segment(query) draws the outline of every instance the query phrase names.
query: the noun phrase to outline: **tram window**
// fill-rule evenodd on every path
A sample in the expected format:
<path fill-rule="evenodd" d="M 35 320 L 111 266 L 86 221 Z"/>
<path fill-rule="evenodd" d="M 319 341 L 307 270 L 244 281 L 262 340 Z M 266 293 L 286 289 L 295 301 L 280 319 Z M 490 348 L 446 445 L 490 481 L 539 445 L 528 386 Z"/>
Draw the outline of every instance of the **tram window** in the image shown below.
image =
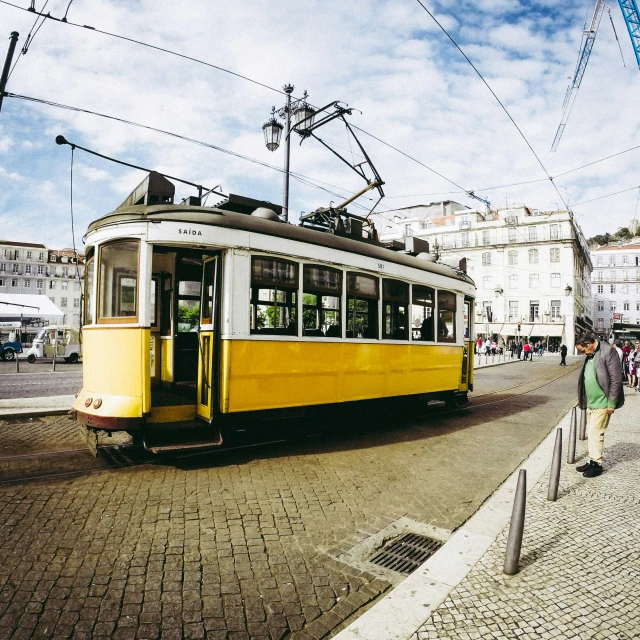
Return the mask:
<path fill-rule="evenodd" d="M 100 247 L 99 276 L 99 316 L 98 321 L 111 322 L 115 319 L 128 322 L 135 321 L 137 317 L 138 269 L 139 240 L 127 240 L 110 243 Z"/>
<path fill-rule="evenodd" d="M 409 300 L 409 285 L 404 282 L 396 280 L 383 279 L 383 339 L 408 340 L 408 324 L 407 320 Z"/>
<path fill-rule="evenodd" d="M 95 263 L 93 258 L 88 261 L 85 272 L 85 298 L 84 321 L 85 325 L 93 324 L 95 320 L 95 310 L 94 303 L 95 305 L 94 292 L 94 279 Z"/>
<path fill-rule="evenodd" d="M 446 291 L 438 291 L 438 342 L 455 342 L 455 325 L 456 297 L 454 293 Z"/>
<path fill-rule="evenodd" d="M 157 309 L 158 289 L 159 277 L 153 277 L 151 281 L 150 300 L 150 319 L 151 327 L 157 327 Z"/>
<path fill-rule="evenodd" d="M 347 327 L 346 338 L 378 339 L 378 316 L 379 282 L 378 278 L 355 273 L 347 273 Z"/>
<path fill-rule="evenodd" d="M 297 335 L 296 312 L 296 298 L 298 286 L 298 264 L 272 259 L 253 257 L 252 263 L 250 313 L 251 333 L 258 334 Z"/>
<path fill-rule="evenodd" d="M 201 281 L 193 281 L 183 280 L 178 283 L 178 320 L 177 327 L 178 333 L 190 332 L 196 330 L 199 324 L 200 314 L 200 303 Z"/>
<path fill-rule="evenodd" d="M 304 335 L 320 337 L 341 337 L 341 319 L 340 306 L 342 287 L 342 272 L 334 269 L 309 265 L 305 265 L 303 269 L 303 327 Z"/>
<path fill-rule="evenodd" d="M 428 287 L 413 285 L 412 290 L 412 339 L 415 341 L 427 341 L 431 342 L 435 340 L 434 329 L 434 306 L 435 294 L 434 289 Z"/>

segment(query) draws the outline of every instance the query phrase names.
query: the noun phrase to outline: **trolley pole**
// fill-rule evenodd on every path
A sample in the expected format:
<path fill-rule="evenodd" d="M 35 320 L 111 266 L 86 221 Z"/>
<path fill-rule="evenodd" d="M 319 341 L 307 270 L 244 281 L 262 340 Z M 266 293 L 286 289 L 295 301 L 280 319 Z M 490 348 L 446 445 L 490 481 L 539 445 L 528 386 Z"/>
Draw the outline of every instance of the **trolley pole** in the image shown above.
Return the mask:
<path fill-rule="evenodd" d="M 0 111 L 1 109 L 11 65 L 16 45 L 18 40 L 19 33 L 15 31 L 10 34 L 10 41 L 3 68 L 2 73 L 0 76 Z"/>

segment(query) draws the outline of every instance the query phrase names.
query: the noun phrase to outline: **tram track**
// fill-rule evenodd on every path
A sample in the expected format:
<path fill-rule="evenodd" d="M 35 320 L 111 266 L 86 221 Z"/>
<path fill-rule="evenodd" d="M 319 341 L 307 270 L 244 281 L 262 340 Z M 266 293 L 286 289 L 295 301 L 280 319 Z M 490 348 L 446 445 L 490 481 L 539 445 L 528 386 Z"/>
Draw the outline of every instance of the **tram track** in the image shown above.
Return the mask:
<path fill-rule="evenodd" d="M 109 445 L 99 445 L 97 458 L 93 458 L 87 449 L 83 447 L 0 456 L 0 486 L 25 481 L 41 481 L 65 478 L 99 472 L 123 470 L 147 466 L 162 466 L 176 461 L 189 459 L 207 455 L 215 457 L 233 452 L 288 442 L 287 437 L 214 449 L 167 454 L 158 456 L 149 453 L 142 446 L 125 443 Z M 511 401 L 551 385 L 575 372 L 576 367 L 572 365 L 569 370 L 542 383 L 519 393 L 512 393 L 497 399 L 477 402 L 477 398 L 485 398 L 530 385 L 538 380 L 548 378 L 543 375 L 506 387 L 473 396 L 471 404 L 464 407 L 436 411 L 433 415 L 438 417 L 476 410 L 491 405 Z M 46 458 L 53 467 L 56 460 L 68 462 L 75 457 L 82 466 L 74 469 L 37 473 L 38 468 L 32 469 L 35 473 L 29 473 L 29 468 L 34 466 L 28 461 L 40 461 Z M 92 464 L 83 464 L 86 457 L 91 457 Z M 307 438 L 318 437 L 321 433 L 308 434 Z M 9 469 L 14 466 L 18 467 L 13 475 Z"/>

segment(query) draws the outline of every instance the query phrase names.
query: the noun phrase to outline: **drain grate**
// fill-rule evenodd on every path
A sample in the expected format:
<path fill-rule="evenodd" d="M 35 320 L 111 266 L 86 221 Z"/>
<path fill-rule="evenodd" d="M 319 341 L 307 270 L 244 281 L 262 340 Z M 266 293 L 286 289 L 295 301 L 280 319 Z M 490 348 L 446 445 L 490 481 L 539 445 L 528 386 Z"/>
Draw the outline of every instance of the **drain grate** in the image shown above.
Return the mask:
<path fill-rule="evenodd" d="M 370 562 L 375 564 L 407 575 L 411 573 L 443 546 L 444 542 L 417 534 L 408 533 L 390 543 L 371 558 Z"/>

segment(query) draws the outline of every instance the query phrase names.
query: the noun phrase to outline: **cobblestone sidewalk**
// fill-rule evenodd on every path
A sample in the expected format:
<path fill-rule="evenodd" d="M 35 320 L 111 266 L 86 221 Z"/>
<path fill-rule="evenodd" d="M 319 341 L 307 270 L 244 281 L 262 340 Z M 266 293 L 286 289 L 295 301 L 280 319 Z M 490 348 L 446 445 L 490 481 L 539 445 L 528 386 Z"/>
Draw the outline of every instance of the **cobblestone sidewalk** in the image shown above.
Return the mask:
<path fill-rule="evenodd" d="M 640 549 L 637 538 L 640 527 L 640 498 L 638 494 L 638 481 L 640 477 L 640 427 L 636 418 L 640 397 L 628 396 L 626 406 L 614 414 L 605 439 L 605 473 L 596 479 L 586 479 L 566 462 L 566 441 L 558 502 L 548 502 L 546 498 L 549 474 L 545 473 L 528 496 L 524 536 L 519 573 L 508 577 L 502 573 L 508 526 L 464 579 L 418 631 L 413 635 L 412 640 L 452 639 L 471 640 L 490 638 L 581 640 L 594 639 L 626 640 L 640 637 Z M 586 458 L 586 443 L 578 442 L 579 463 Z"/>

